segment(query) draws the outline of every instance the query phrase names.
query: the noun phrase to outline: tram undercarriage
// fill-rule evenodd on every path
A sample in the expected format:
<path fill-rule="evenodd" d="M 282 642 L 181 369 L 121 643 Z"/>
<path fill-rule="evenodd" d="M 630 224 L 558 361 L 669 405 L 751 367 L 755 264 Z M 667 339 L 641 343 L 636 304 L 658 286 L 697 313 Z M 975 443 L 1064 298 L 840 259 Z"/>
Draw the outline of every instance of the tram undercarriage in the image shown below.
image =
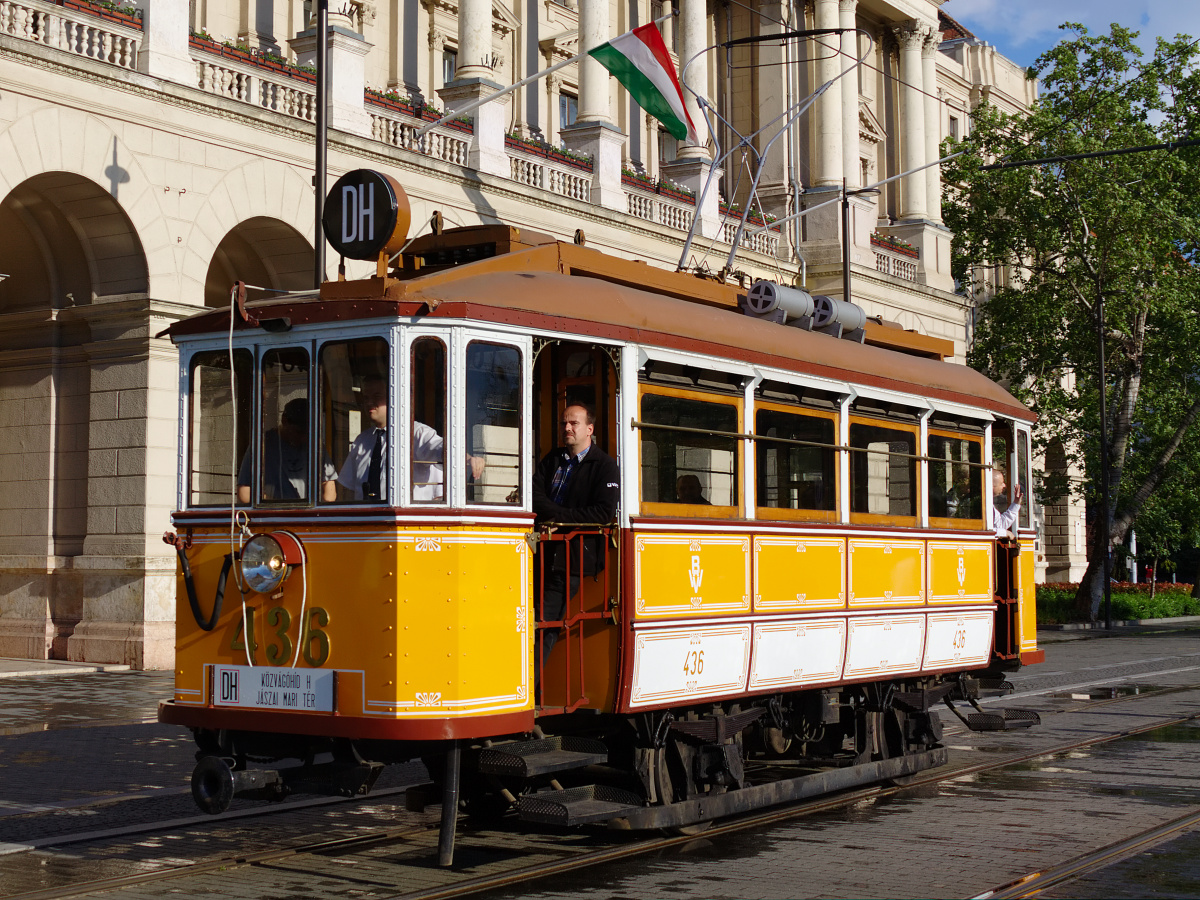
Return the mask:
<path fill-rule="evenodd" d="M 318 738 L 277 734 L 196 730 L 198 764 L 191 783 L 195 802 L 207 812 L 223 812 L 235 796 L 279 801 L 294 792 L 353 795 L 368 794 L 385 765 L 421 758 L 432 780 L 407 790 L 406 807 L 414 812 L 439 803 L 443 806 L 443 861 L 453 852 L 453 829 L 458 810 L 486 821 L 510 817 L 537 824 L 562 827 L 604 824 L 615 829 L 703 830 L 715 819 L 873 783 L 903 783 L 948 761 L 936 708 L 944 704 L 972 730 L 1009 730 L 1037 724 L 1037 713 L 1016 709 L 983 712 L 978 697 L 1012 690 L 1000 672 L 867 683 L 626 716 L 544 716 L 532 734 L 474 742 L 409 742 Z M 977 711 L 964 715 L 954 702 L 968 702 Z M 275 768 L 269 764 L 293 759 L 301 764 Z"/>

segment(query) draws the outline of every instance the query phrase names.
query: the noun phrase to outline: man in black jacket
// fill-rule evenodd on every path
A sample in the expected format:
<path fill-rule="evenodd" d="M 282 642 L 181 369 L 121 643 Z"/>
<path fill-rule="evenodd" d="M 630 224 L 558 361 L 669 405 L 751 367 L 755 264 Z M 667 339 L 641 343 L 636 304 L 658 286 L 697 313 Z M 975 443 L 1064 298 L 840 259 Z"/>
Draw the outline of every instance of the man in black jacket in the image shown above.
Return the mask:
<path fill-rule="evenodd" d="M 532 486 L 533 508 L 539 523 L 598 525 L 614 522 L 619 498 L 619 476 L 617 462 L 593 442 L 595 415 L 591 408 L 579 403 L 572 403 L 565 408 L 561 421 L 563 445 L 545 456 L 539 464 Z M 563 618 L 567 593 L 566 559 L 562 542 L 549 544 L 541 562 L 545 575 L 540 621 L 555 621 Z M 581 576 L 596 577 L 604 568 L 604 535 L 589 535 L 570 541 L 570 597 L 578 592 Z M 541 665 L 557 640 L 557 630 L 543 631 Z"/>

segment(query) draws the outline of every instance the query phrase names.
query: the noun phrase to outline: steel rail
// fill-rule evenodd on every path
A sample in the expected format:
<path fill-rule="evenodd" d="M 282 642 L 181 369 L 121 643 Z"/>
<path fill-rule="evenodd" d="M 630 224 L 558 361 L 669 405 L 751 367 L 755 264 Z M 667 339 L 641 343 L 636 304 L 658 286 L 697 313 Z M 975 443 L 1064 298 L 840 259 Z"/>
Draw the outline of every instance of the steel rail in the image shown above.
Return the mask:
<path fill-rule="evenodd" d="M 1135 854 L 1141 850 L 1159 843 L 1176 834 L 1190 829 L 1200 823 L 1200 810 L 1194 810 L 1161 825 L 1152 827 L 1133 836 L 1080 856 L 1060 865 L 1041 872 L 1032 873 L 977 896 L 972 900 L 1004 900 L 1035 897 L 1051 888 L 1104 868 L 1117 861 Z"/>
<path fill-rule="evenodd" d="M 716 825 L 703 832 L 706 838 L 755 829 L 851 805 L 866 799 L 889 796 L 914 786 L 939 783 L 1077 749 L 1099 745 L 1170 726 L 1200 720 L 1200 713 L 1165 719 L 1079 741 L 1033 750 L 977 764 L 932 770 L 906 778 L 904 786 L 874 786 L 804 803 L 747 815 Z M 198 863 L 50 889 L 8 896 L 7 900 L 51 900 L 83 896 L 129 886 L 225 872 L 307 854 L 353 849 L 435 832 L 434 824 L 419 826 L 400 826 L 353 837 L 302 843 L 279 849 L 229 856 Z M 446 900 L 660 851 L 695 841 L 696 834 L 655 838 L 548 862 L 540 863 L 495 875 L 480 876 L 440 887 L 378 895 L 378 900 Z M 1135 700 L 1157 695 L 1149 693 L 1095 701 L 1093 705 Z M 1195 690 L 1199 686 L 1179 686 L 1178 691 Z"/>

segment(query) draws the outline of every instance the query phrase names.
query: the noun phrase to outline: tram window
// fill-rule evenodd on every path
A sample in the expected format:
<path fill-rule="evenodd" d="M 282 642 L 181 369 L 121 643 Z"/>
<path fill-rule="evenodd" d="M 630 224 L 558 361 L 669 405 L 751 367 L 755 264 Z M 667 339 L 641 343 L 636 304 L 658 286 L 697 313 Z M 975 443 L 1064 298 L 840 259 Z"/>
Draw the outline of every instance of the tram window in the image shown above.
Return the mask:
<path fill-rule="evenodd" d="M 520 352 L 512 347 L 474 340 L 468 345 L 466 355 L 466 391 L 465 416 L 468 457 L 483 459 L 484 467 L 477 478 L 468 466 L 467 501 L 471 503 L 516 504 L 520 502 L 521 416 L 522 381 Z"/>
<path fill-rule="evenodd" d="M 982 524 L 983 514 L 983 470 L 981 466 L 981 444 L 979 440 L 947 434 L 931 433 L 928 438 L 929 476 L 929 514 L 931 518 L 977 520 Z"/>
<path fill-rule="evenodd" d="M 755 418 L 755 445 L 757 506 L 761 508 L 816 511 L 833 511 L 836 507 L 836 451 L 830 446 L 817 447 L 783 443 L 788 440 L 828 445 L 836 444 L 835 423 L 832 418 L 803 415 L 767 408 L 758 408 Z"/>
<path fill-rule="evenodd" d="M 850 426 L 851 470 L 851 512 L 855 514 L 915 518 L 917 513 L 916 432 L 869 424 L 852 422 Z"/>
<path fill-rule="evenodd" d="M 232 496 L 235 461 L 242 459 L 250 445 L 253 367 L 252 355 L 242 348 L 233 353 L 235 383 L 231 386 L 230 357 L 226 349 L 195 354 L 191 361 L 189 492 L 189 506 L 205 506 L 229 504 Z M 236 412 L 231 392 L 236 391 Z"/>
<path fill-rule="evenodd" d="M 258 470 L 259 503 L 303 502 L 311 499 L 310 445 L 309 356 L 306 349 L 294 347 L 268 350 L 263 356 L 261 370 L 261 410 Z M 243 458 L 238 475 L 238 499 L 249 501 L 253 476 L 248 452 Z M 333 484 L 336 473 L 328 459 L 323 459 L 319 480 L 323 497 L 331 499 L 334 491 Z"/>
<path fill-rule="evenodd" d="M 446 347 L 441 340 L 431 337 L 422 337 L 413 342 L 411 350 L 411 405 L 410 412 L 411 454 L 410 458 L 411 500 L 416 503 L 437 503 L 446 501 L 444 486 L 446 419 Z"/>
<path fill-rule="evenodd" d="M 1022 491 L 1022 506 L 1019 518 L 1019 527 L 1026 528 L 1032 528 L 1031 512 L 1032 508 L 1032 497 L 1029 482 L 1030 460 L 1029 432 L 1019 431 L 1017 437 L 1017 479 Z"/>
<path fill-rule="evenodd" d="M 320 350 L 318 402 L 321 422 L 320 445 L 322 452 L 336 474 L 333 494 L 322 496 L 323 502 L 387 502 L 388 455 L 387 450 L 389 346 L 382 337 L 325 343 Z"/>
<path fill-rule="evenodd" d="M 739 411 L 737 405 L 669 394 L 645 392 L 641 399 L 641 461 L 642 501 L 649 504 L 661 503 L 734 508 L 738 503 L 739 441 L 736 437 L 711 432 L 739 433 Z"/>

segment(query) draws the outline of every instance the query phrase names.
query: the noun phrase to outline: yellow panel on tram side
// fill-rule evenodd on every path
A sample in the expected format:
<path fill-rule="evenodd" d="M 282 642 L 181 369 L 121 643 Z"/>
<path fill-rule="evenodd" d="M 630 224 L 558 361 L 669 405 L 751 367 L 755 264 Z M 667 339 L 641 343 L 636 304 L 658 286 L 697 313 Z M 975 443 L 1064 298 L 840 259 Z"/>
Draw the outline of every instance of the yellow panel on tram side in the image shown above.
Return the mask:
<path fill-rule="evenodd" d="M 1035 555 L 1031 548 L 1034 542 L 1030 539 L 1025 542 L 1027 548 L 1019 554 L 1017 568 L 1019 579 L 1018 611 L 1020 641 L 1019 646 L 1020 652 L 1025 653 L 1037 650 L 1036 625 L 1037 627 L 1035 571 Z"/>
<path fill-rule="evenodd" d="M 529 551 L 522 532 L 465 528 L 408 530 L 324 529 L 292 529 L 304 546 L 307 559 L 272 596 L 248 592 L 246 608 L 254 666 L 338 669 L 338 713 L 385 718 L 436 717 L 516 711 L 533 707 L 530 693 L 532 607 L 529 586 Z M 203 703 L 205 664 L 247 665 L 240 598 L 231 572 L 222 617 L 212 632 L 200 631 L 188 609 L 180 577 L 176 700 Z M 188 552 L 203 612 L 210 609 L 223 556 L 230 551 L 226 535 L 214 534 Z M 301 606 L 309 630 L 301 648 Z"/>
<path fill-rule="evenodd" d="M 937 541 L 931 540 L 927 542 L 928 586 L 928 600 L 930 604 L 945 603 L 992 603 L 994 596 L 994 544 L 991 540 L 979 541 Z"/>
<path fill-rule="evenodd" d="M 848 604 L 850 608 L 890 607 L 923 605 L 925 599 L 924 566 L 925 544 L 924 540 L 882 539 L 852 539 L 848 540 L 849 561 L 848 570 Z"/>
<path fill-rule="evenodd" d="M 725 615 L 749 612 L 751 608 L 751 568 L 750 537 L 733 535 L 639 534 L 635 537 L 635 583 L 634 606 L 637 618 L 691 617 L 697 615 Z"/>
<path fill-rule="evenodd" d="M 772 536 L 754 536 L 753 556 L 754 610 L 760 612 L 805 611 L 844 608 L 846 599 L 846 551 L 844 538 Z"/>

